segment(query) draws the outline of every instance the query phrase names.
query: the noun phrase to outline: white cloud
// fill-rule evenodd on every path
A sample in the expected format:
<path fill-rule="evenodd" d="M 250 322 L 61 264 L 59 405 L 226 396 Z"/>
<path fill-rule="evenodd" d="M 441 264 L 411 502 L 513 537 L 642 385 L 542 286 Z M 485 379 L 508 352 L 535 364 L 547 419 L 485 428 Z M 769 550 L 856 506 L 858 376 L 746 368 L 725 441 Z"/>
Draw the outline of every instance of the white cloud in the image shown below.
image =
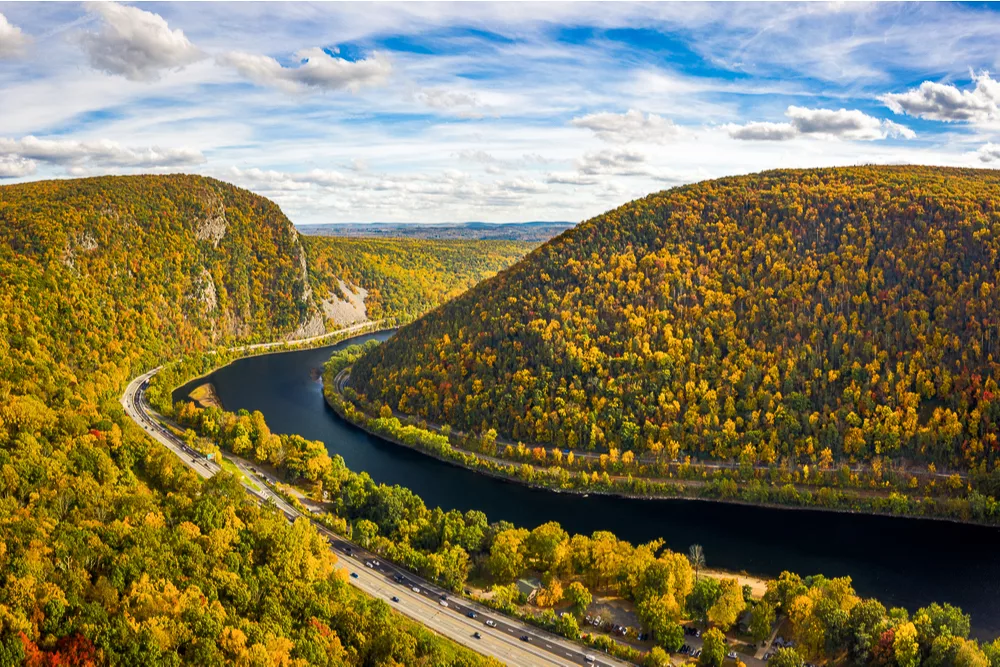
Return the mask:
<path fill-rule="evenodd" d="M 917 88 L 904 93 L 886 94 L 879 98 L 894 112 L 927 119 L 947 122 L 960 121 L 985 121 L 997 118 L 1000 114 L 1000 82 L 991 78 L 988 71 L 977 74 L 971 74 L 976 87 L 971 90 L 961 90 L 954 85 L 925 81 Z"/>
<path fill-rule="evenodd" d="M 782 141 L 795 138 L 798 134 L 798 130 L 790 123 L 758 122 L 751 122 L 741 126 L 737 125 L 729 126 L 729 133 L 732 138 L 740 140 L 769 141 Z"/>
<path fill-rule="evenodd" d="M 93 2 L 87 4 L 87 9 L 101 18 L 101 29 L 97 32 L 84 32 L 80 37 L 80 42 L 89 57 L 92 66 L 97 69 L 137 81 L 149 81 L 157 79 L 164 70 L 180 69 L 202 58 L 202 52 L 192 44 L 180 29 L 171 30 L 167 22 L 159 15 L 136 8 L 111 2 Z"/>
<path fill-rule="evenodd" d="M 685 178 L 673 171 L 649 164 L 647 154 L 624 146 L 596 151 L 588 152 L 574 162 L 575 172 L 552 172 L 546 175 L 545 180 L 547 184 L 560 185 L 589 186 L 607 183 L 608 177 L 643 177 L 658 181 L 679 182 Z"/>
<path fill-rule="evenodd" d="M 998 161 L 1000 161 L 1000 145 L 991 142 L 980 147 L 976 153 L 980 161 L 987 163 Z"/>
<path fill-rule="evenodd" d="M 425 89 L 418 92 L 415 96 L 418 101 L 430 107 L 438 109 L 471 108 L 478 107 L 480 104 L 478 96 L 472 93 L 443 89 Z"/>
<path fill-rule="evenodd" d="M 15 178 L 28 176 L 34 173 L 36 169 L 36 163 L 32 161 L 19 156 L 0 156 L 0 179 L 5 178 Z"/>
<path fill-rule="evenodd" d="M 742 125 L 730 125 L 726 127 L 732 138 L 740 140 L 773 141 L 783 141 L 806 135 L 853 140 L 870 141 L 891 138 L 915 139 L 916 133 L 909 128 L 889 120 L 883 120 L 870 116 L 859 110 L 849 110 L 842 108 L 838 110 L 805 108 L 792 105 L 785 112 L 790 121 L 785 123 L 753 122 Z"/>
<path fill-rule="evenodd" d="M 624 175 L 642 175 L 646 173 L 645 167 L 646 157 L 643 153 L 628 148 L 619 148 L 586 153 L 577 163 L 577 170 L 583 175 L 603 175 L 607 174 Z"/>
<path fill-rule="evenodd" d="M 309 88 L 324 90 L 334 90 L 347 89 L 354 92 L 364 86 L 378 86 L 386 83 L 392 70 L 391 62 L 384 56 L 376 52 L 370 58 L 354 61 L 332 56 L 321 48 L 315 47 L 298 51 L 294 57 L 301 63 L 296 67 L 284 67 L 272 57 L 235 51 L 219 56 L 216 60 L 221 64 L 234 68 L 242 76 L 259 85 L 274 87 L 289 92 L 297 92 Z"/>
<path fill-rule="evenodd" d="M 7 58 L 13 58 L 22 55 L 26 47 L 30 41 L 30 38 L 22 32 L 20 28 L 10 23 L 3 14 L 0 14 L 0 59 Z"/>
<path fill-rule="evenodd" d="M 652 113 L 645 115 L 640 111 L 632 109 L 623 114 L 608 112 L 596 113 L 572 119 L 571 125 L 592 130 L 599 139 L 612 143 L 649 142 L 664 142 L 677 136 L 679 129 L 672 121 Z"/>
<path fill-rule="evenodd" d="M 107 140 L 95 141 L 82 141 L 59 139 L 42 139 L 32 136 L 27 136 L 20 139 L 0 138 L 0 155 L 15 163 L 26 161 L 33 163 L 40 162 L 67 167 L 71 174 L 80 174 L 85 167 L 119 167 L 142 168 L 187 166 L 201 164 L 206 161 L 201 152 L 187 148 L 172 148 L 146 147 L 138 148 L 124 147 L 115 142 Z"/>

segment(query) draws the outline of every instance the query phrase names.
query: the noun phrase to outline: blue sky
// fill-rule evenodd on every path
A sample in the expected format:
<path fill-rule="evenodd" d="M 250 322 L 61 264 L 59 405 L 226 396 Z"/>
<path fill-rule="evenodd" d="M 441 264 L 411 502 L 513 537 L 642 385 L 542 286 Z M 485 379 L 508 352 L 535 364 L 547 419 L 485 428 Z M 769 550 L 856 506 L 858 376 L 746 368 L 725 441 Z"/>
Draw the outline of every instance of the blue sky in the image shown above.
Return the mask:
<path fill-rule="evenodd" d="M 0 183 L 112 173 L 191 172 L 215 176 L 272 197 L 298 223 L 349 221 L 582 220 L 649 192 L 703 179 L 772 168 L 884 163 L 915 163 L 993 168 L 1000 165 L 1000 57 L 1000 12 L 986 4 L 569 3 L 353 4 L 258 3 L 0 4 Z"/>

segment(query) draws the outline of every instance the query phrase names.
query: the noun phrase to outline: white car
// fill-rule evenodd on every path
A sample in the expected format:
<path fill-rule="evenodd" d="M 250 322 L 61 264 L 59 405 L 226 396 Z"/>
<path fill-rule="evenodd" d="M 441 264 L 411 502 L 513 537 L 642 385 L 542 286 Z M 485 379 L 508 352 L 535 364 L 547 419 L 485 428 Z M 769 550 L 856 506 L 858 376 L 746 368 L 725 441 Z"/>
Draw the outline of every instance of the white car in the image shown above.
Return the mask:
<path fill-rule="evenodd" d="M 446 608 L 449 606 L 447 601 L 443 600 L 440 600 L 439 603 L 441 606 Z"/>
<path fill-rule="evenodd" d="M 413 592 L 420 594 L 420 589 L 417 587 L 412 587 Z"/>
<path fill-rule="evenodd" d="M 586 662 L 591 663 L 595 662 L 596 660 L 595 656 L 591 654 L 586 654 L 585 657 Z"/>
<path fill-rule="evenodd" d="M 485 625 L 496 628 L 496 622 L 490 619 L 485 621 Z"/>

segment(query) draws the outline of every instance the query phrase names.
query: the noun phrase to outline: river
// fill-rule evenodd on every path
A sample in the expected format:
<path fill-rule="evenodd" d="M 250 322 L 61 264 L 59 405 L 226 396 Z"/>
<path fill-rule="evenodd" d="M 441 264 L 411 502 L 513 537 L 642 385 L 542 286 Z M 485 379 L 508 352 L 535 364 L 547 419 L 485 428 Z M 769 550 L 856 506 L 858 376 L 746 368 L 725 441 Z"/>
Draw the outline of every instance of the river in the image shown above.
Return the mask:
<path fill-rule="evenodd" d="M 692 543 L 702 544 L 710 567 L 773 577 L 785 569 L 804 575 L 851 576 L 858 594 L 877 597 L 887 606 L 905 606 L 911 611 L 932 601 L 955 603 L 972 615 L 973 634 L 983 640 L 1000 634 L 1000 529 L 938 521 L 848 514 L 808 510 L 766 508 L 693 500 L 635 500 L 592 495 L 586 498 L 530 488 L 477 474 L 371 436 L 338 417 L 325 403 L 316 373 L 334 349 L 375 338 L 383 340 L 391 334 L 366 334 L 330 347 L 244 358 L 214 372 L 209 378 L 227 410 L 261 410 L 274 433 L 294 433 L 326 443 L 329 453 L 341 455 L 352 470 L 368 472 L 375 481 L 406 486 L 421 496 L 429 507 L 484 511 L 491 520 L 507 520 L 529 528 L 555 519 L 573 534 L 609 530 L 635 543 L 662 537 L 670 549 L 685 552 Z M 176 390 L 174 400 L 181 400 L 202 378 Z"/>

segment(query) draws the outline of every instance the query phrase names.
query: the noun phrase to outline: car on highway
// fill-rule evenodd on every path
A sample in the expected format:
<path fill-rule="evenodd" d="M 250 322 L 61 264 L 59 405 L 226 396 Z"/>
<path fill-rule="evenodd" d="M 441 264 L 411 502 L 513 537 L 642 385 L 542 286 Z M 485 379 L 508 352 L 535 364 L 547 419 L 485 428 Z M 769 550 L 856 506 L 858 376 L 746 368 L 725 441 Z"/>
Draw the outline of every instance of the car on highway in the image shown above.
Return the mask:
<path fill-rule="evenodd" d="M 393 603 L 397 603 L 401 600 L 396 596 L 393 596 L 391 599 Z"/>
<path fill-rule="evenodd" d="M 412 587 L 413 592 L 420 594 L 420 590 L 418 587 L 414 586 L 415 587 Z"/>
<path fill-rule="evenodd" d="M 531 642 L 531 638 L 530 636 L 525 634 L 526 635 L 521 635 L 520 640 L 524 642 L 530 643 Z"/>
<path fill-rule="evenodd" d="M 448 602 L 447 601 L 442 599 L 442 600 L 439 601 L 439 604 L 443 607 L 448 608 L 449 606 Z"/>
<path fill-rule="evenodd" d="M 352 577 L 350 578 L 358 579 L 359 577 L 359 575 L 355 572 L 351 572 L 350 576 Z"/>
<path fill-rule="evenodd" d="M 485 621 L 485 625 L 489 627 L 493 627 L 493 628 L 497 627 L 495 621 L 489 619 Z"/>
<path fill-rule="evenodd" d="M 473 634 L 473 637 L 477 639 L 481 639 L 482 636 L 480 632 L 479 633 L 478 631 Z"/>
<path fill-rule="evenodd" d="M 468 617 L 472 619 L 476 619 L 478 617 L 477 616 L 476 612 L 472 611 L 469 611 L 467 614 Z"/>
<path fill-rule="evenodd" d="M 587 654 L 586 656 L 585 654 L 585 661 L 589 663 L 592 663 L 596 661 L 596 657 L 595 656 L 591 654 Z"/>

